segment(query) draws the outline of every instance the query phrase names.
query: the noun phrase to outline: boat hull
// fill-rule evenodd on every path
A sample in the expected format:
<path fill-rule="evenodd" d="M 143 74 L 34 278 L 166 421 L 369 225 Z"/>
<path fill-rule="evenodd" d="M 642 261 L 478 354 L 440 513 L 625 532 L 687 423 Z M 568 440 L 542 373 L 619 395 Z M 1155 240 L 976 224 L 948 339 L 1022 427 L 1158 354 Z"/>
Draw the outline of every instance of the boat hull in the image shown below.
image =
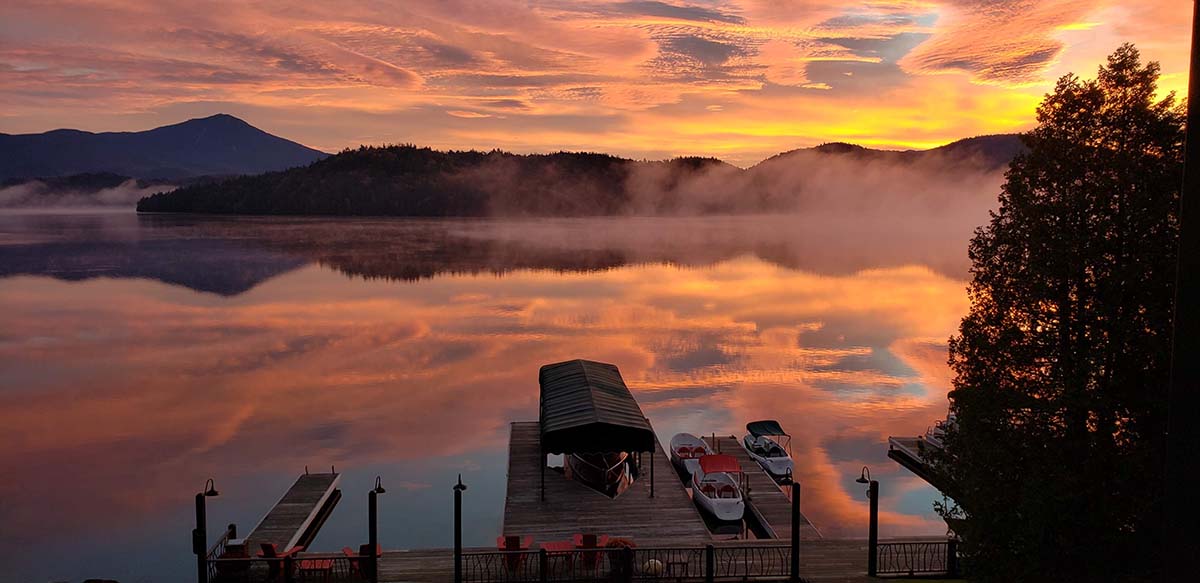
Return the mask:
<path fill-rule="evenodd" d="M 701 494 L 695 494 L 694 499 L 698 507 L 720 521 L 733 522 L 742 520 L 744 516 L 745 505 L 743 499 L 716 499 L 710 498 Z"/>

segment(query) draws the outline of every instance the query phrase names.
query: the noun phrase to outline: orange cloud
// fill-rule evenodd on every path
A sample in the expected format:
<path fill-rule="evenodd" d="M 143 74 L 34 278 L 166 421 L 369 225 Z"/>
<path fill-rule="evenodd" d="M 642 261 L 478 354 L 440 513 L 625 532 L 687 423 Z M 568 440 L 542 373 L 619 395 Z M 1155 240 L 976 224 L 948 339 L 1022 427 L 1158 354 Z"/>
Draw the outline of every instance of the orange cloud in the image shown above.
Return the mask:
<path fill-rule="evenodd" d="M 365 142 L 415 142 L 446 148 L 507 148 L 521 151 L 604 150 L 637 158 L 716 153 L 744 166 L 781 150 L 839 139 L 886 147 L 929 147 L 974 134 L 1016 131 L 1031 126 L 1034 106 L 1056 77 L 1069 69 L 1086 75 L 1121 41 L 1139 42 L 1147 58 L 1163 60 L 1166 89 L 1183 89 L 1188 40 L 1186 4 L 1164 0 L 1149 2 L 906 0 L 849 4 L 824 0 L 731 0 L 714 4 L 643 0 L 572 3 L 495 0 L 397 4 L 385 10 L 366 0 L 329 4 L 203 2 L 34 2 L 19 0 L 0 6 L 0 64 L 3 132 L 39 131 L 66 126 L 92 130 L 128 130 L 224 111 L 330 152 Z"/>

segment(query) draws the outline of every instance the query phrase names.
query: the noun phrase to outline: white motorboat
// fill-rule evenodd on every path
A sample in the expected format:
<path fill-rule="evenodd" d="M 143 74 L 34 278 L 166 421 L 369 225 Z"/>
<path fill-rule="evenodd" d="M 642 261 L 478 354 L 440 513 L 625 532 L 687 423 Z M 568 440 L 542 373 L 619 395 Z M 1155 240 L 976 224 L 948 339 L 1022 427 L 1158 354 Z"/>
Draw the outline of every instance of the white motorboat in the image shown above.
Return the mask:
<path fill-rule="evenodd" d="M 753 459 L 776 480 L 782 482 L 790 481 L 793 473 L 793 461 L 789 453 L 790 443 L 790 436 L 783 430 L 778 422 L 773 420 L 762 420 L 747 424 L 748 435 L 744 436 L 742 443 L 749 455 Z"/>
<path fill-rule="evenodd" d="M 714 453 L 707 443 L 700 438 L 688 433 L 678 433 L 670 441 L 670 458 L 673 464 L 690 479 L 694 475 L 700 471 L 699 459 L 706 455 L 710 455 Z"/>
<path fill-rule="evenodd" d="M 698 461 L 698 471 L 693 474 L 691 483 L 694 502 L 702 509 L 721 521 L 739 521 L 743 518 L 745 506 L 742 494 L 744 475 L 737 461 L 732 455 L 704 455 Z"/>
<path fill-rule="evenodd" d="M 624 452 L 612 453 L 574 454 L 567 456 L 567 476 L 611 497 L 619 496 L 633 483 L 634 477 L 628 453 Z"/>

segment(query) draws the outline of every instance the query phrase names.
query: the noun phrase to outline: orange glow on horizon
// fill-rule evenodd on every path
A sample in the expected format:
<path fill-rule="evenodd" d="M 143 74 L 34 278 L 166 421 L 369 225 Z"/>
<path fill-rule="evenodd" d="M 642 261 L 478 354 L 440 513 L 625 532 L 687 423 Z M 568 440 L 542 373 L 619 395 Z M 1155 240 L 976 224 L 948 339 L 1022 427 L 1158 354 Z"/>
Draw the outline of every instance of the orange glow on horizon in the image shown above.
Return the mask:
<path fill-rule="evenodd" d="M 715 154 L 744 167 L 781 151 L 837 140 L 887 148 L 926 148 L 973 135 L 1021 131 L 1032 126 L 1035 106 L 1062 73 L 1090 75 L 1120 42 L 1136 42 L 1146 59 L 1163 63 L 1163 92 L 1186 90 L 1189 9 L 1185 2 L 1002 1 L 986 11 L 971 11 L 951 2 L 767 2 L 740 0 L 701 5 L 673 1 L 557 3 L 493 0 L 477 3 L 402 3 L 385 12 L 370 2 L 294 6 L 271 1 L 251 5 L 214 0 L 184 5 L 143 2 L 38 2 L 16 0 L 0 9 L 0 70 L 4 71 L 0 131 L 15 133 L 70 127 L 96 131 L 142 129 L 220 112 L 235 114 L 266 130 L 327 151 L 368 144 L 409 142 L 441 148 L 503 148 L 521 152 L 569 150 L 603 151 L 636 158 Z"/>

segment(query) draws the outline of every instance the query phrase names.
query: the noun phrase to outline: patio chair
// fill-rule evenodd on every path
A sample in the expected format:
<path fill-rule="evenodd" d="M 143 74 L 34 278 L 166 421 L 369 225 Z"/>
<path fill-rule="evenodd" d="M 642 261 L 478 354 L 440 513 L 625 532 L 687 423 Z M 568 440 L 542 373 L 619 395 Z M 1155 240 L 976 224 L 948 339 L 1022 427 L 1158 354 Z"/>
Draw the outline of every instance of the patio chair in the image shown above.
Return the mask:
<path fill-rule="evenodd" d="M 504 564 L 507 571 L 511 574 L 518 572 L 521 568 L 526 558 L 526 553 L 518 551 L 528 551 L 532 545 L 532 536 L 502 535 L 497 538 L 497 546 L 499 551 L 513 551 L 504 555 Z"/>
<path fill-rule="evenodd" d="M 580 559 L 583 566 L 587 571 L 594 571 L 598 568 L 603 553 L 599 549 L 606 547 L 609 539 L 608 535 L 585 534 L 574 534 L 573 539 L 576 549 L 580 550 Z"/>
<path fill-rule="evenodd" d="M 358 578 L 369 581 L 371 572 L 371 565 L 370 561 L 363 560 L 370 558 L 370 544 L 362 544 L 357 552 L 349 547 L 345 547 L 341 550 L 347 558 L 350 568 L 351 574 Z M 382 553 L 381 547 L 376 545 L 376 558 L 381 557 Z"/>
<path fill-rule="evenodd" d="M 268 561 L 268 579 L 273 581 L 279 579 L 283 571 L 284 559 L 294 556 L 304 550 L 304 546 L 296 546 L 284 551 L 279 551 L 276 545 L 272 543 L 261 543 L 260 547 L 261 549 L 256 557 L 268 559 L 276 559 Z"/>

